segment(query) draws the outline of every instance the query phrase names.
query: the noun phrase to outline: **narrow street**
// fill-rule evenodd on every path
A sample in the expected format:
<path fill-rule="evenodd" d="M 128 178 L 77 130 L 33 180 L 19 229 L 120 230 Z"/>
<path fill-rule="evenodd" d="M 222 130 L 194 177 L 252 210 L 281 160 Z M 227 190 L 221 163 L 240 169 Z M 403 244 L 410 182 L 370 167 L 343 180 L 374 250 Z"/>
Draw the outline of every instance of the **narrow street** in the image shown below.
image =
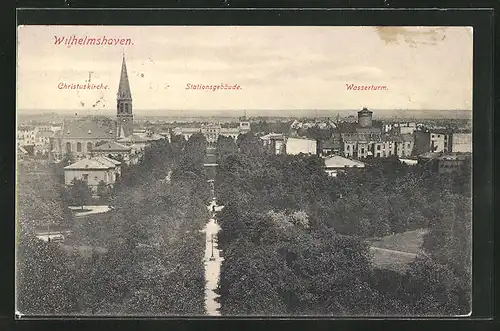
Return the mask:
<path fill-rule="evenodd" d="M 220 229 L 220 228 L 213 216 L 206 225 L 203 231 L 206 233 L 206 244 L 204 261 L 205 269 L 205 306 L 207 315 L 212 316 L 219 316 L 220 314 L 219 310 L 220 306 L 216 300 L 219 296 L 214 292 L 217 288 L 220 275 L 220 269 L 223 259 L 220 255 L 217 243 L 217 235 Z M 215 211 L 219 211 L 224 207 L 216 205 L 215 201 L 208 205 L 208 209 L 212 211 L 215 205 Z"/>

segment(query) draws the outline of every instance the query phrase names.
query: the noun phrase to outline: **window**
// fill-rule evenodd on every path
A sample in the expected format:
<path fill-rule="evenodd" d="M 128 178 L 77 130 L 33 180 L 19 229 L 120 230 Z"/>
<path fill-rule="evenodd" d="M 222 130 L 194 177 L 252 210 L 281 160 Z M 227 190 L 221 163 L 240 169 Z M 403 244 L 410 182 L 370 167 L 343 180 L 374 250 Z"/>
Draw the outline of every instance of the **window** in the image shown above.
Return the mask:
<path fill-rule="evenodd" d="M 66 144 L 66 150 L 68 153 L 71 152 L 71 144 L 72 143 L 68 142 Z"/>
<path fill-rule="evenodd" d="M 430 137 L 435 138 L 435 135 L 434 134 Z"/>
<path fill-rule="evenodd" d="M 411 146 L 411 144 L 409 142 L 407 145 L 408 150 Z"/>
<path fill-rule="evenodd" d="M 86 174 L 82 174 L 82 179 L 86 182 L 88 182 L 88 176 L 90 175 Z"/>
<path fill-rule="evenodd" d="M 92 143 L 91 142 L 87 142 L 87 152 L 89 152 L 92 148 Z"/>
<path fill-rule="evenodd" d="M 380 150 L 381 148 L 381 146 L 379 145 L 377 145 L 377 150 Z"/>
<path fill-rule="evenodd" d="M 379 152 L 375 155 L 378 157 L 380 157 L 380 153 Z"/>
<path fill-rule="evenodd" d="M 82 152 L 82 145 L 79 141 L 77 144 L 77 152 Z"/>
<path fill-rule="evenodd" d="M 364 148 L 361 148 L 361 154 L 364 154 Z"/>
<path fill-rule="evenodd" d="M 440 138 L 440 135 L 438 133 L 437 137 Z"/>
<path fill-rule="evenodd" d="M 123 113 L 123 104 L 120 103 L 119 108 L 119 113 Z"/>
<path fill-rule="evenodd" d="M 347 145 L 346 148 L 347 151 L 351 150 L 350 149 L 350 145 Z"/>
<path fill-rule="evenodd" d="M 127 102 L 125 105 L 125 112 L 127 112 L 128 114 L 129 109 L 129 105 Z"/>

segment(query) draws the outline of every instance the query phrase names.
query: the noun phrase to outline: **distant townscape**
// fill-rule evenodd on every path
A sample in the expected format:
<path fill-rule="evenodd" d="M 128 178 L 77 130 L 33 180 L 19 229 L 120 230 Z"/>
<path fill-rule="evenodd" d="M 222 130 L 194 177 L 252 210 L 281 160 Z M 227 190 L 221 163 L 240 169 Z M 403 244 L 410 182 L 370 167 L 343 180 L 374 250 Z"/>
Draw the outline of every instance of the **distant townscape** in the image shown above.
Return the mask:
<path fill-rule="evenodd" d="M 17 310 L 25 315 L 148 316 L 171 315 L 282 316 L 286 315 L 371 316 L 436 316 L 465 315 L 470 312 L 471 282 L 471 190 L 472 128 L 470 119 L 381 119 L 367 106 L 345 115 L 278 118 L 252 117 L 244 111 L 233 113 L 234 119 L 202 118 L 192 121 L 162 117 L 138 120 L 141 111 L 134 107 L 125 58 L 122 62 L 115 117 L 74 115 L 42 121 L 25 117 L 18 122 L 17 145 L 18 197 Z"/>

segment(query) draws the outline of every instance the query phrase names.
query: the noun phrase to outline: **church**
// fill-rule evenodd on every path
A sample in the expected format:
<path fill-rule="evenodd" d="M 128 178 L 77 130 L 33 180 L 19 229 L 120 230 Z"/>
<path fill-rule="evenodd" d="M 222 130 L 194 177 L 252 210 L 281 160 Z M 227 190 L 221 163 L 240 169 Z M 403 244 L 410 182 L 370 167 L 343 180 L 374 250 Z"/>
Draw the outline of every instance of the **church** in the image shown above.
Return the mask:
<path fill-rule="evenodd" d="M 117 95 L 117 107 L 116 120 L 101 116 L 91 117 L 85 117 L 80 119 L 68 121 L 64 121 L 60 130 L 56 132 L 50 140 L 50 158 L 53 160 L 61 160 L 67 153 L 78 159 L 84 158 L 94 150 L 106 143 L 113 141 L 120 141 L 132 136 L 134 124 L 134 119 L 132 103 L 132 96 L 127 71 L 125 57 L 123 57 L 120 78 Z"/>

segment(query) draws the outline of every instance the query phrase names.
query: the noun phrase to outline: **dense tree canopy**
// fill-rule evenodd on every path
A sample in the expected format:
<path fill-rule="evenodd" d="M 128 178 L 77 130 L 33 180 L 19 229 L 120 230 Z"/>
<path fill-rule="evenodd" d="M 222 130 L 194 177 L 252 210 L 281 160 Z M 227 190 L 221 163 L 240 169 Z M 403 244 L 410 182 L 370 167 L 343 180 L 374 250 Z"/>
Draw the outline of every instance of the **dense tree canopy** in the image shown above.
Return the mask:
<path fill-rule="evenodd" d="M 470 245 L 470 175 L 439 176 L 414 166 L 406 166 L 393 157 L 383 160 L 367 160 L 367 168 L 344 173 L 335 178 L 326 176 L 323 160 L 315 156 L 263 155 L 251 133 L 238 138 L 239 151 L 219 154 L 216 194 L 219 202 L 226 207 L 217 215 L 221 226 L 218 242 L 224 253 L 219 291 L 223 314 L 260 315 L 265 311 L 276 315 L 291 314 L 365 315 L 396 314 L 412 315 L 425 314 L 453 314 L 466 313 L 470 306 Z M 409 267 L 407 273 L 399 274 L 374 268 L 366 239 L 412 230 L 428 227 L 423 248 L 429 255 L 417 258 Z M 438 278 L 442 284 L 435 283 Z"/>
<path fill-rule="evenodd" d="M 142 163 L 123 167 L 123 174 L 112 193 L 113 211 L 104 214 L 92 215 L 78 218 L 63 244 L 41 242 L 32 234 L 34 220 L 64 220 L 66 206 L 55 208 L 61 200 L 57 199 L 62 186 L 40 185 L 34 176 L 29 182 L 20 187 L 21 206 L 19 223 L 23 225 L 19 234 L 22 238 L 18 249 L 19 285 L 19 310 L 25 314 L 144 315 L 204 314 L 204 277 L 203 272 L 204 236 L 200 231 L 209 217 L 206 205 L 210 195 L 202 164 L 207 142 L 195 136 L 187 142 L 178 139 L 171 145 L 165 140 L 156 142 L 147 148 Z M 81 253 L 85 247 L 90 248 L 90 255 Z M 47 197 L 42 193 L 48 189 Z M 23 180 L 29 177 L 22 175 Z"/>

